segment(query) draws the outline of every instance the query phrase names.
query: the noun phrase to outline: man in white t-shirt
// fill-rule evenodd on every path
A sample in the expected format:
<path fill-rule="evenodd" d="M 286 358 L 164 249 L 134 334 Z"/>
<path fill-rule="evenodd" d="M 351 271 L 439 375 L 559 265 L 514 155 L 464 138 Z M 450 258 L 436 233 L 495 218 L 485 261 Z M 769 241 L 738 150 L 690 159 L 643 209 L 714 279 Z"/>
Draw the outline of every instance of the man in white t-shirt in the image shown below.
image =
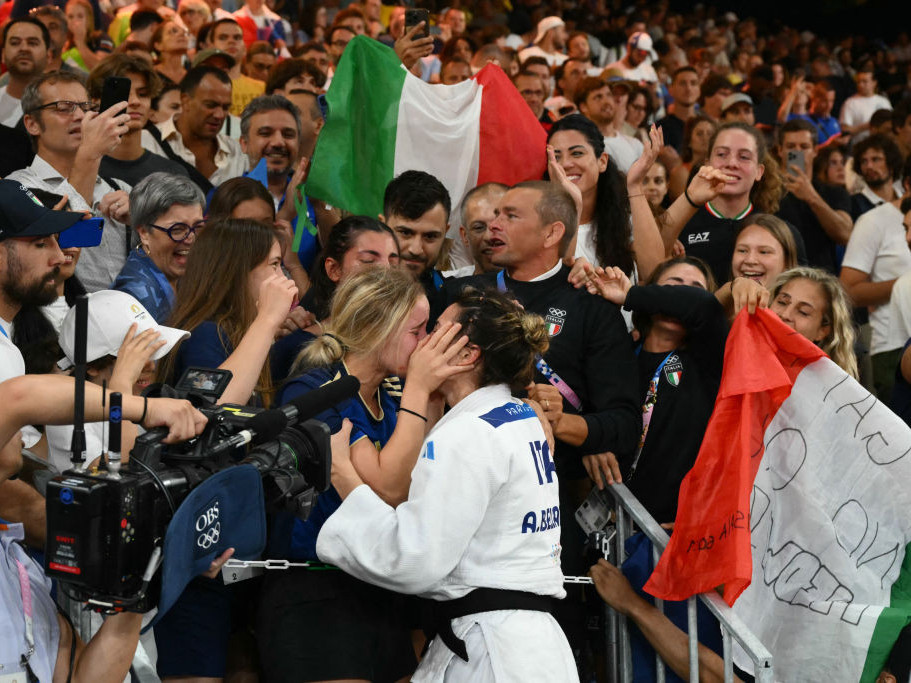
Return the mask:
<path fill-rule="evenodd" d="M 625 117 L 626 100 L 628 96 L 628 89 L 623 82 L 609 84 L 597 78 L 587 76 L 580 83 L 575 92 L 575 102 L 581 113 L 595 123 L 603 135 L 606 150 L 622 172 L 626 173 L 643 151 L 642 142 L 618 132 Z M 613 92 L 612 85 L 617 88 L 617 94 Z"/>
<path fill-rule="evenodd" d="M 623 78 L 641 83 L 657 84 L 658 80 L 657 74 L 651 63 L 650 55 L 653 48 L 653 42 L 651 36 L 647 33 L 643 31 L 631 34 L 627 43 L 627 51 L 623 58 L 607 66 L 605 70 L 610 71 L 617 70 Z"/>
<path fill-rule="evenodd" d="M 0 124 L 10 127 L 15 127 L 22 116 L 21 98 L 26 86 L 36 77 L 44 71 L 47 62 L 50 39 L 47 28 L 40 22 L 31 18 L 14 19 L 4 27 L 2 37 L 2 61 L 9 74 L 9 83 L 0 89 Z"/>
<path fill-rule="evenodd" d="M 839 122 L 844 133 L 855 136 L 861 133 L 866 134 L 869 130 L 871 117 L 875 111 L 882 109 L 893 110 L 889 99 L 875 93 L 877 84 L 872 67 L 868 67 L 858 72 L 856 76 L 857 94 L 850 97 L 843 103 Z"/>
<path fill-rule="evenodd" d="M 534 45 L 519 52 L 519 61 L 524 62 L 528 57 L 537 56 L 544 57 L 552 68 L 561 64 L 566 60 L 567 56 L 564 52 L 566 45 L 567 35 L 564 21 L 558 16 L 549 16 L 541 20 L 538 24 Z"/>
<path fill-rule="evenodd" d="M 899 339 L 900 335 L 891 332 L 891 309 L 890 302 L 897 279 L 911 270 L 911 252 L 907 239 L 908 232 L 904 216 L 899 207 L 902 200 L 897 199 L 880 205 L 866 212 L 857 220 L 847 246 L 840 275 L 841 281 L 855 305 L 870 307 L 871 345 L 875 392 L 880 400 L 889 403 L 895 370 L 907 338 Z M 911 191 L 911 176 L 902 178 L 905 192 Z M 911 173 L 911 161 L 905 164 L 905 173 Z"/>

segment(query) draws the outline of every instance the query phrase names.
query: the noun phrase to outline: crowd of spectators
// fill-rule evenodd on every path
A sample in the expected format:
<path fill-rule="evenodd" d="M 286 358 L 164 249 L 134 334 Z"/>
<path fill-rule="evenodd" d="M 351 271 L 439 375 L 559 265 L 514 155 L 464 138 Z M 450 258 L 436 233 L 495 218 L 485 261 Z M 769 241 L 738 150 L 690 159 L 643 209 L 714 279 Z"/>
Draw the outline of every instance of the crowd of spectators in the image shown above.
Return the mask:
<path fill-rule="evenodd" d="M 508 553 L 483 554 L 487 520 L 466 534 L 464 556 L 426 562 L 427 578 L 377 579 L 379 561 L 343 547 L 350 494 L 365 511 L 391 510 L 403 557 L 439 546 L 407 517 L 441 484 L 425 471 L 435 451 L 422 443 L 439 422 L 443 434 L 466 419 L 465 395 L 496 391 L 528 400 L 547 437 L 537 476 L 557 474 L 553 513 L 530 530 L 560 533 L 551 556 L 567 575 L 588 572 L 584 535 L 573 515 L 595 488 L 624 480 L 659 523 L 674 523 L 680 483 L 694 462 L 717 395 L 728 327 L 739 311 L 768 307 L 911 424 L 911 42 L 907 32 L 880 37 L 843 32 L 826 35 L 701 4 L 679 11 L 668 2 L 512 3 L 490 0 L 430 8 L 429 23 L 413 25 L 409 8 L 372 1 L 319 3 L 276 0 L 6 0 L 0 11 L 0 381 L 67 371 L 73 360 L 73 302 L 90 294 L 89 382 L 136 396 L 198 365 L 232 371 L 221 402 L 269 408 L 349 373 L 361 381 L 360 395 L 321 416 L 345 440 L 332 442 L 340 463 L 309 520 L 270 519 L 269 557 L 336 564 L 227 587 L 216 575 L 220 561 L 192 583 L 143 644 L 137 620 L 51 622 L 25 658 L 15 620 L 0 659 L 65 680 L 70 670 L 149 680 L 260 676 L 265 680 L 398 680 L 413 674 L 420 658 L 419 610 L 404 592 L 458 601 L 461 592 L 434 592 L 435 581 L 484 588 L 513 588 L 495 572 Z M 358 216 L 302 192 L 328 112 L 325 98 L 347 46 L 354 38 L 387 44 L 413 76 L 441 89 L 463 83 L 488 65 L 502 69 L 546 134 L 547 174 L 512 187 L 486 182 L 458 198 L 423 168 L 407 169 L 387 183 L 381 216 Z M 23 447 L 53 470 L 66 469 L 70 429 L 23 406 L 23 431 L 4 442 L 0 518 L 24 524 L 18 539 L 40 549 L 45 533 L 42 494 L 5 473 Z M 604 654 L 588 626 L 601 615 L 593 591 L 572 585 L 555 612 L 583 680 L 598 676 Z M 66 246 L 18 209 L 26 191 L 30 202 L 101 219 L 101 238 L 92 246 Z M 189 419 L 187 407 L 164 402 L 135 420 L 143 427 Z M 594 572 L 606 600 L 624 586 L 603 566 Z M 418 670 L 461 665 L 435 646 Z M 4 538 L 4 566 L 22 567 L 27 555 Z M 9 392 L 64 387 L 38 378 Z M 536 592 L 558 598 L 564 591 L 550 577 Z M 103 426 L 90 426 L 90 451 L 104 442 Z M 119 80 L 125 98 L 100 110 Z M 45 580 L 33 565 L 32 584 L 46 592 Z M 124 636 L 126 647 L 91 647 Z M 376 497 L 368 503 L 356 488 L 364 483 Z M 492 653 L 492 670 L 513 659 Z M 495 494 L 477 508 L 498 510 Z M 465 628 L 469 649 L 484 646 Z M 534 381 L 518 385 L 535 362 Z M 61 609 L 80 612 L 61 596 Z"/>

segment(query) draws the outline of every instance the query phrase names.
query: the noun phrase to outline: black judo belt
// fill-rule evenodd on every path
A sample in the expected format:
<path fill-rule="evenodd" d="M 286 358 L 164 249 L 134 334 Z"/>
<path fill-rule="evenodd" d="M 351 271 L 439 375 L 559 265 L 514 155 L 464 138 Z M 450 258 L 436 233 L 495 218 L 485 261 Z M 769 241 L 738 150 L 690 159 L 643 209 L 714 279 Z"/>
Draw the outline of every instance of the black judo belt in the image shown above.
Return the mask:
<path fill-rule="evenodd" d="M 552 613 L 555 606 L 555 598 L 526 592 L 491 588 L 478 588 L 461 598 L 445 601 L 426 599 L 422 600 L 422 618 L 423 630 L 427 638 L 427 648 L 434 637 L 438 635 L 446 646 L 464 661 L 469 661 L 466 645 L 464 641 L 456 636 L 452 629 L 452 619 L 478 613 L 507 610 L 526 610 Z"/>

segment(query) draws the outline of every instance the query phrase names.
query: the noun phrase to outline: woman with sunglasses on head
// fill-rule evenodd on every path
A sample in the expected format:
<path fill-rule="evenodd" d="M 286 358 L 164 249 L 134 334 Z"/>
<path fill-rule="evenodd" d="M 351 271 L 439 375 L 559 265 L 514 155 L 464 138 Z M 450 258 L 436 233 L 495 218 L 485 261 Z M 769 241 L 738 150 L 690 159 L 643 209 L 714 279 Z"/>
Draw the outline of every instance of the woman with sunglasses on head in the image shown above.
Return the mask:
<path fill-rule="evenodd" d="M 156 171 L 134 187 L 130 195 L 131 216 L 140 244 L 130 253 L 124 266 L 111 288 L 129 293 L 140 301 L 159 324 L 166 321 L 174 305 L 177 280 L 186 272 L 188 256 L 203 225 L 204 197 L 200 189 L 187 178 Z"/>

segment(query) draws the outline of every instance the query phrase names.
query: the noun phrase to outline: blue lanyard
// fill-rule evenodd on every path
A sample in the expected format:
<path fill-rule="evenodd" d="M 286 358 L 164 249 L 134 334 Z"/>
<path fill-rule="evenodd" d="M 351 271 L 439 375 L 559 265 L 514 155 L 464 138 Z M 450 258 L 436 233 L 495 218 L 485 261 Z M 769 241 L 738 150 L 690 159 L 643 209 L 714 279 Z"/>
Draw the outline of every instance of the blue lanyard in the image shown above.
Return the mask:
<path fill-rule="evenodd" d="M 9 336 L 5 329 L 4 329 L 2 325 L 0 325 L 0 333 L 2 333 L 2 335 L 8 339 L 9 339 Z"/>
<path fill-rule="evenodd" d="M 442 288 L 444 283 L 444 279 L 439 271 L 435 269 L 432 269 L 432 280 L 435 290 L 438 291 Z"/>
<path fill-rule="evenodd" d="M 631 478 L 635 472 L 638 463 L 643 449 L 655 406 L 657 402 L 658 389 L 660 380 L 660 375 L 668 360 L 675 354 L 675 350 L 671 350 L 665 357 L 658 366 L 650 380 L 647 392 L 642 408 L 642 422 L 643 426 L 640 438 L 628 478 Z M 642 349 L 641 343 L 635 350 L 636 357 L 638 357 Z"/>
<path fill-rule="evenodd" d="M 546 362 L 540 354 L 536 354 L 535 359 L 535 364 L 536 368 L 545 378 L 548 382 L 557 388 L 563 398 L 569 402 L 575 409 L 581 413 L 582 409 L 582 404 L 581 400 L 576 393 Z M 500 270 L 497 274 L 497 287 L 500 292 L 507 292 L 505 280 L 504 270 Z"/>

